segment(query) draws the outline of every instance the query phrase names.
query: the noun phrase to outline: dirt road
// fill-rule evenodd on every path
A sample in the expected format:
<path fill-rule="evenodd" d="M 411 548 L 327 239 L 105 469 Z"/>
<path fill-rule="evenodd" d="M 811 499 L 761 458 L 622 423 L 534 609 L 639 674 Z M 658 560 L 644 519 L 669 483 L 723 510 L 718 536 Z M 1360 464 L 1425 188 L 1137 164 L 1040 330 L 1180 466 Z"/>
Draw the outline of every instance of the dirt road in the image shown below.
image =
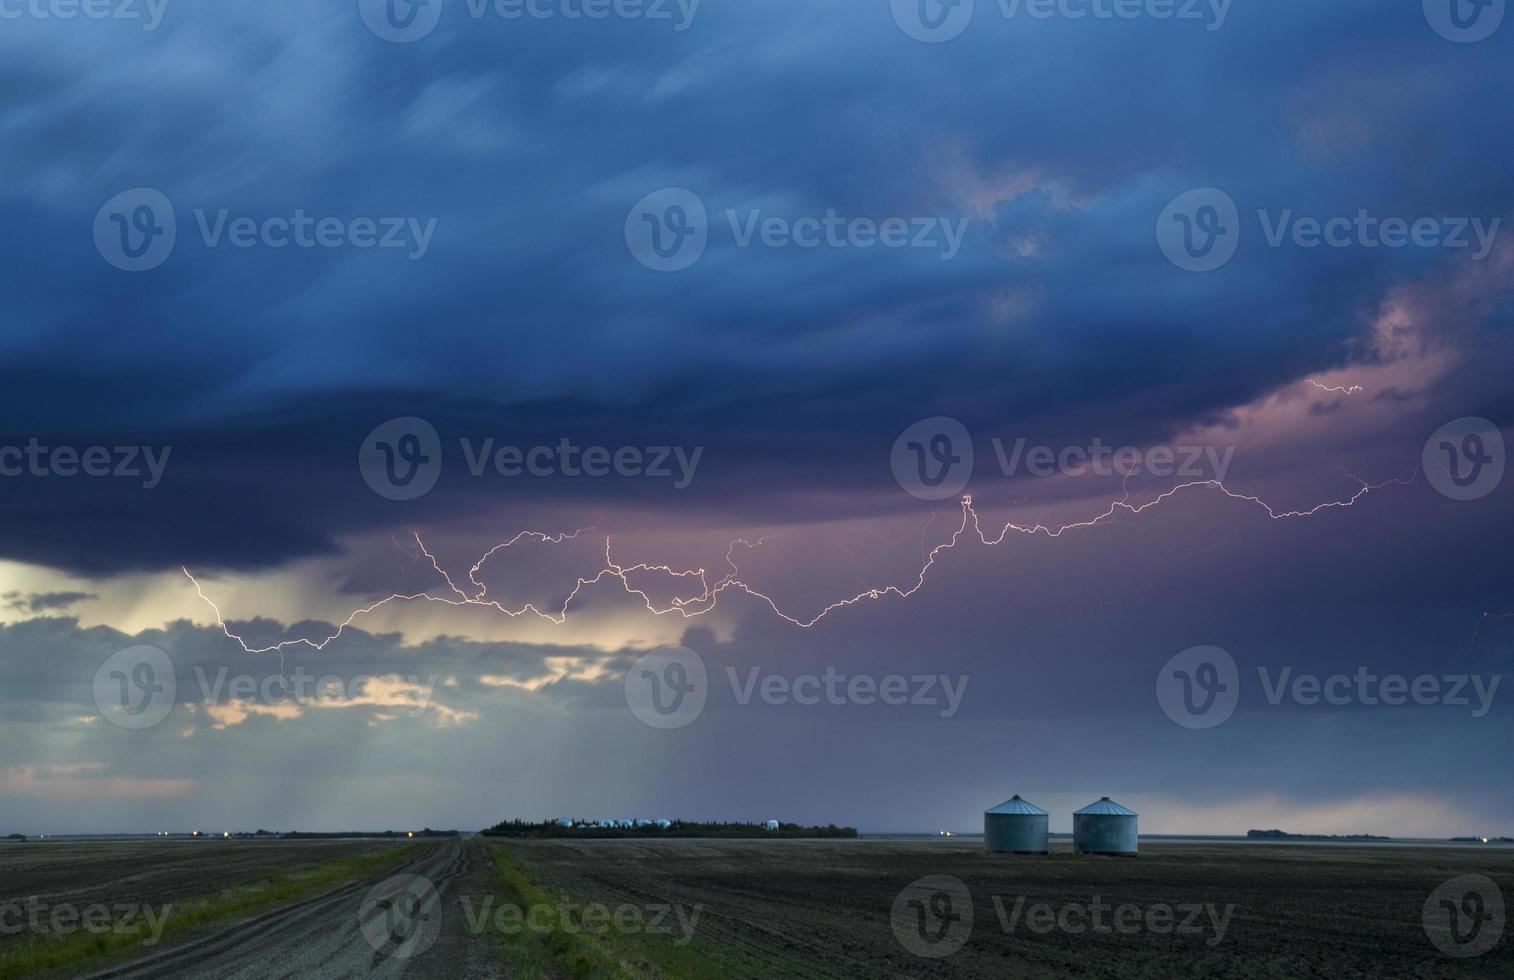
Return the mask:
<path fill-rule="evenodd" d="M 326 893 L 291 904 L 175 946 L 90 975 L 91 980 L 127 980 L 131 978 L 190 977 L 218 980 L 259 980 L 263 978 L 432 977 L 460 980 L 506 976 L 504 968 L 481 943 L 469 942 L 461 897 L 488 889 L 489 862 L 483 842 L 469 839 L 438 844 L 416 859 L 386 873 L 348 883 Z"/>

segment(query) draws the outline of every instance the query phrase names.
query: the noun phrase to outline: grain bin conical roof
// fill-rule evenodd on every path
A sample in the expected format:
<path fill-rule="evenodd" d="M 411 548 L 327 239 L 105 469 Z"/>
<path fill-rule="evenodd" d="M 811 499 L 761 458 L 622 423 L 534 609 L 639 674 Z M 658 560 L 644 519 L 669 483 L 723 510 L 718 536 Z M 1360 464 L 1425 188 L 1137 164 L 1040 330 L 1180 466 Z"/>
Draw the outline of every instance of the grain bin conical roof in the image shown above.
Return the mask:
<path fill-rule="evenodd" d="M 1024 800 L 1017 794 L 1009 800 L 984 812 L 994 814 L 1048 815 L 1048 812 Z"/>
<path fill-rule="evenodd" d="M 1136 812 L 1113 801 L 1107 796 L 1074 812 L 1078 815 L 1103 815 L 1136 816 Z"/>

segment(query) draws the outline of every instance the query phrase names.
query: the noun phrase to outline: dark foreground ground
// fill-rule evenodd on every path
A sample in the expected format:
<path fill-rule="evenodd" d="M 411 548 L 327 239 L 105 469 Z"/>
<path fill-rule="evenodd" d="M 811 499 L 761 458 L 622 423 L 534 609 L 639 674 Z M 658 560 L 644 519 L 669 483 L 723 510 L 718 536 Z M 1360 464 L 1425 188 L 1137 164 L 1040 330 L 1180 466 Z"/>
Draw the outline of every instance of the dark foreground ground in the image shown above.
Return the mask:
<path fill-rule="evenodd" d="M 89 843 L 0 849 L 0 909 L 36 895 L 47 907 L 227 901 L 281 869 L 341 867 L 300 893 L 181 930 L 150 949 L 139 945 L 52 975 L 129 978 L 399 977 L 534 980 L 724 980 L 729 977 L 1114 978 L 1514 978 L 1514 940 L 1499 901 L 1514 898 L 1514 849 L 1241 844 L 1147 843 L 1137 858 L 1073 856 L 1063 845 L 1049 857 L 986 856 L 975 841 L 510 841 L 503 857 L 481 838 L 398 845 L 368 842 Z M 1444 884 L 1466 874 L 1485 875 L 1485 893 L 1469 905 L 1467 889 L 1436 894 Z M 0 931 L 0 961 L 37 937 Z M 1466 944 L 1454 943 L 1440 899 L 1450 896 Z M 426 903 L 406 903 L 406 888 L 423 883 Z"/>
<path fill-rule="evenodd" d="M 985 855 L 978 842 L 861 840 L 853 842 L 512 842 L 508 848 L 539 882 L 609 906 L 669 904 L 700 907 L 694 947 L 711 960 L 710 976 L 901 977 L 1098 977 L 1397 978 L 1514 977 L 1514 943 L 1505 924 L 1499 944 L 1475 958 L 1455 959 L 1434 946 L 1424 920 L 1426 902 L 1440 885 L 1469 871 L 1487 876 L 1514 901 L 1514 849 L 1415 849 L 1388 847 L 1150 844 L 1135 858 L 1094 858 L 1058 851 L 1044 858 Z M 1103 904 L 1102 929 L 1095 928 L 1095 904 Z"/>

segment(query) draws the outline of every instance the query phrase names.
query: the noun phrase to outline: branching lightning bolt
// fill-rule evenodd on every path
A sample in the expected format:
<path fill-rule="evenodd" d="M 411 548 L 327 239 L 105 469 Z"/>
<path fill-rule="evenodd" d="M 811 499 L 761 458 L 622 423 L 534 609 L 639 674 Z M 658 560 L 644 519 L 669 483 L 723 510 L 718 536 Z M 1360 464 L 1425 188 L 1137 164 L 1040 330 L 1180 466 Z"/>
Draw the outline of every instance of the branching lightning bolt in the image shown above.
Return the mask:
<path fill-rule="evenodd" d="M 416 547 L 445 583 L 445 589 L 391 595 L 354 611 L 323 640 L 295 639 L 259 647 L 251 646 L 228 626 L 220 609 L 186 567 L 182 569 L 202 600 L 210 607 L 222 632 L 250 654 L 279 653 L 296 645 L 322 651 L 357 620 L 393 602 L 425 601 L 452 606 L 483 606 L 515 619 L 529 614 L 561 626 L 567 619 L 570 607 L 581 591 L 606 579 L 617 579 L 628 594 L 640 597 L 646 609 L 655 615 L 677 614 L 687 619 L 705 615 L 715 609 L 721 594 L 732 589 L 767 605 L 775 615 L 799 628 L 811 628 L 832 613 L 860 603 L 894 597 L 905 600 L 920 590 L 937 561 L 970 535 L 989 548 L 1001 544 L 1013 534 L 1054 539 L 1072 531 L 1092 528 L 1144 513 L 1184 493 L 1208 490 L 1257 507 L 1272 520 L 1305 519 L 1331 509 L 1349 508 L 1374 491 L 1393 485 L 1406 486 L 1419 477 L 1418 467 L 1410 477 L 1371 484 L 1351 476 L 1360 486 L 1346 498 L 1324 502 L 1306 510 L 1279 510 L 1256 496 L 1232 490 L 1218 480 L 1195 481 L 1176 485 L 1143 504 L 1130 504 L 1128 492 L 1091 519 L 1055 526 L 1007 522 L 994 536 L 985 530 L 970 495 L 962 497 L 960 524 L 947 540 L 925 552 L 922 567 L 909 584 L 873 587 L 830 603 L 808 618 L 787 613 L 774 598 L 741 580 L 736 550 L 752 551 L 763 546 L 771 535 L 753 541 L 740 537 L 730 542 L 725 555 L 727 570 L 717 578 L 707 568 L 687 569 L 643 563 L 622 566 L 613 557 L 611 536 L 605 537 L 604 566 L 591 577 L 578 577 L 575 586 L 555 609 L 544 609 L 530 601 L 512 608 L 488 596 L 488 588 L 478 580 L 478 573 L 493 556 L 523 541 L 557 544 L 592 531 L 592 527 L 555 535 L 527 530 L 489 549 L 468 571 L 467 588 L 459 586 L 415 533 Z M 658 603 L 648 592 L 632 584 L 632 575 L 653 574 L 697 581 L 698 594 Z"/>
<path fill-rule="evenodd" d="M 1474 653 L 1483 625 L 1489 619 L 1499 619 L 1514 618 L 1514 612 L 1497 613 L 1491 612 L 1484 612 L 1478 620 L 1477 625 L 1469 642 L 1465 655 L 1470 656 Z"/>
<path fill-rule="evenodd" d="M 1331 386 L 1327 386 L 1313 379 L 1306 379 L 1308 383 L 1326 392 L 1342 394 L 1347 396 L 1364 392 L 1364 388 L 1358 385 L 1352 385 L 1349 387 Z"/>

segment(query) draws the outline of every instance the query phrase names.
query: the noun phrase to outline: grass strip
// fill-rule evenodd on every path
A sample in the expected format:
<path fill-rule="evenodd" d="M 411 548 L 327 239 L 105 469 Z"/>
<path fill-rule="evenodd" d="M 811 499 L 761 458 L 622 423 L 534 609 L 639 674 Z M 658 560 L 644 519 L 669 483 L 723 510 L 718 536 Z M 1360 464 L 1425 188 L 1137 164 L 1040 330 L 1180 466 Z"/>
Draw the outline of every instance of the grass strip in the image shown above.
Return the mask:
<path fill-rule="evenodd" d="M 157 945 L 145 950 L 164 948 L 169 938 L 191 928 L 216 926 L 321 892 L 351 879 L 376 873 L 416 855 L 423 845 L 407 844 L 395 848 L 298 867 L 264 879 L 226 889 L 172 906 Z M 81 931 L 64 936 L 31 936 L 21 948 L 5 950 L 0 956 L 0 980 L 62 972 L 74 974 L 143 952 L 142 934 L 92 934 Z"/>
<path fill-rule="evenodd" d="M 587 928 L 581 916 L 585 901 L 562 890 L 545 887 L 532 880 L 522 863 L 500 845 L 490 843 L 496 879 L 504 901 L 526 911 L 539 907 L 553 910 L 553 929 L 523 929 L 502 934 L 502 954 L 511 967 L 512 980 L 553 980 L 565 976 L 574 980 L 727 980 L 734 977 L 768 977 L 782 974 L 800 964 L 766 959 L 760 962 L 749 958 L 750 952 L 741 952 L 698 938 L 682 943 L 670 935 Z M 554 921 L 565 916 L 568 922 Z"/>

